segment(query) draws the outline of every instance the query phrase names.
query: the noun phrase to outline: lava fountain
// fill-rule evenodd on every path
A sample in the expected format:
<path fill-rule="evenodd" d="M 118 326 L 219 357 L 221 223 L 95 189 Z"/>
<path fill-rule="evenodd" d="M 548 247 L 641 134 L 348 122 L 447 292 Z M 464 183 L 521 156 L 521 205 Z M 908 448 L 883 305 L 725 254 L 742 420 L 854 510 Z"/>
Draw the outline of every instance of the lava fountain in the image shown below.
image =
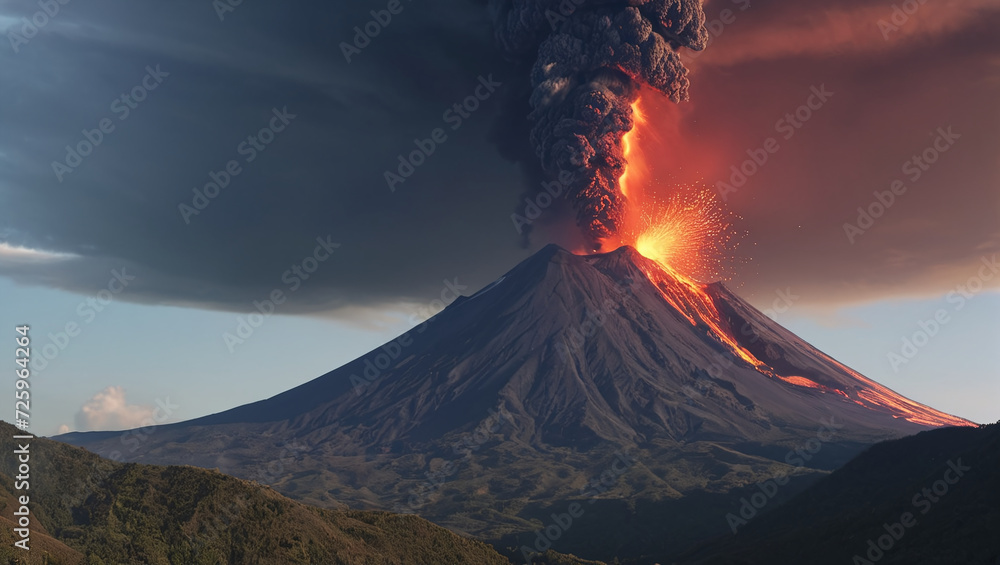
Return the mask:
<path fill-rule="evenodd" d="M 643 101 L 641 97 L 631 105 L 633 126 L 622 138 L 623 154 L 625 160 L 624 171 L 618 179 L 619 190 L 626 199 L 626 217 L 616 238 L 608 238 L 603 244 L 631 245 L 642 255 L 662 265 L 677 275 L 696 280 L 717 280 L 723 277 L 723 260 L 727 257 L 729 248 L 735 241 L 735 235 L 728 217 L 716 200 L 714 191 L 705 184 L 660 181 L 653 175 L 658 153 L 665 150 L 652 120 L 643 107 Z"/>

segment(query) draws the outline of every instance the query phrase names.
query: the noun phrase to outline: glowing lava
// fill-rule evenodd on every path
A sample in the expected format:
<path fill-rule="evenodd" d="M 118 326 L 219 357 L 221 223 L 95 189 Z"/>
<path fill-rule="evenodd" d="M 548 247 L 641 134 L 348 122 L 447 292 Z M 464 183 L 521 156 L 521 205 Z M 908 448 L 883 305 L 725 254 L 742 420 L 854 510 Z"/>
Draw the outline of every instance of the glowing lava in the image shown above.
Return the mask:
<path fill-rule="evenodd" d="M 640 267 L 675 311 L 693 326 L 699 327 L 738 357 L 767 377 L 798 387 L 836 394 L 865 408 L 888 410 L 896 417 L 924 425 L 970 425 L 968 421 L 929 408 L 904 397 L 825 356 L 846 374 L 866 385 L 842 390 L 799 375 L 783 375 L 741 344 L 728 318 L 720 312 L 713 297 L 697 279 L 719 280 L 720 271 L 735 235 L 727 215 L 716 201 L 714 191 L 706 185 L 661 182 L 655 178 L 649 165 L 655 157 L 646 142 L 650 140 L 659 141 L 637 101 L 632 106 L 633 128 L 622 137 L 625 168 L 619 179 L 619 187 L 627 202 L 628 212 L 625 224 L 621 227 L 617 241 L 604 242 L 629 245 L 652 262 Z M 644 149 L 639 147 L 638 140 L 643 140 Z M 658 188 L 667 196 L 657 195 Z"/>
<path fill-rule="evenodd" d="M 656 263 L 659 268 L 650 267 L 643 270 L 668 302 L 693 325 L 706 325 L 718 339 L 738 356 L 765 374 L 774 376 L 773 370 L 738 343 L 703 286 L 693 279 L 700 277 L 718 278 L 719 260 L 732 235 L 731 229 L 710 188 L 706 186 L 680 186 L 673 184 L 662 187 L 670 195 L 661 199 L 656 195 L 657 183 L 652 181 L 646 153 L 639 148 L 638 141 L 656 137 L 637 99 L 632 105 L 633 128 L 622 137 L 625 170 L 618 180 L 621 192 L 627 199 L 629 209 L 626 223 L 619 235 L 621 244 L 631 245 L 642 255 Z"/>
<path fill-rule="evenodd" d="M 785 376 L 777 375 L 779 379 L 794 385 L 810 388 L 833 390 L 818 384 L 811 380 L 800 376 Z M 837 390 L 835 391 L 845 396 L 847 395 L 841 391 Z"/>
<path fill-rule="evenodd" d="M 720 268 L 734 234 L 725 214 L 716 201 L 714 191 L 708 186 L 660 182 L 652 177 L 650 165 L 656 158 L 641 146 L 653 141 L 652 146 L 662 145 L 640 104 L 640 99 L 631 105 L 633 126 L 622 138 L 623 154 L 626 161 L 624 171 L 618 180 L 620 192 L 626 197 L 628 213 L 618 235 L 618 241 L 606 241 L 605 244 L 630 245 L 644 256 L 657 262 L 672 271 L 697 280 L 716 280 L 723 278 Z M 660 197 L 657 193 L 660 189 L 668 196 Z"/>
<path fill-rule="evenodd" d="M 659 264 L 659 268 L 652 267 L 643 269 L 646 275 L 657 288 L 665 300 L 670 304 L 694 326 L 701 324 L 708 327 L 713 335 L 724 345 L 728 347 L 732 352 L 764 374 L 773 377 L 774 373 L 771 367 L 758 359 L 749 351 L 738 343 L 718 310 L 712 297 L 706 292 L 704 287 L 681 274 L 667 265 Z"/>
<path fill-rule="evenodd" d="M 706 187 L 675 187 L 670 199 L 662 204 L 653 199 L 650 211 L 640 211 L 630 220 L 629 232 L 626 238 L 640 254 L 688 277 L 704 280 L 717 280 L 722 278 L 721 265 L 733 236 L 733 231 L 715 200 L 714 193 Z"/>
<path fill-rule="evenodd" d="M 644 130 L 647 125 L 647 120 L 641 109 L 638 100 L 631 105 L 633 124 L 633 128 L 626 133 L 622 139 L 623 155 L 626 162 L 625 170 L 618 180 L 620 192 L 628 199 L 630 192 L 630 183 L 635 184 L 641 180 L 642 173 L 646 173 L 645 161 L 642 157 L 637 141 L 640 134 L 640 130 Z"/>
<path fill-rule="evenodd" d="M 836 376 L 832 380 L 848 391 L 818 383 L 811 379 L 796 375 L 783 375 L 740 344 L 730 323 L 722 314 L 706 288 L 665 265 L 651 263 L 640 267 L 669 304 L 693 326 L 707 328 L 706 333 L 765 376 L 799 387 L 842 396 L 845 402 L 852 402 L 867 409 L 892 413 L 893 417 L 928 426 L 966 426 L 975 424 L 967 420 L 938 411 L 906 398 L 878 383 L 867 378 L 817 350 L 816 354 L 821 356 L 860 386 L 845 386 Z"/>

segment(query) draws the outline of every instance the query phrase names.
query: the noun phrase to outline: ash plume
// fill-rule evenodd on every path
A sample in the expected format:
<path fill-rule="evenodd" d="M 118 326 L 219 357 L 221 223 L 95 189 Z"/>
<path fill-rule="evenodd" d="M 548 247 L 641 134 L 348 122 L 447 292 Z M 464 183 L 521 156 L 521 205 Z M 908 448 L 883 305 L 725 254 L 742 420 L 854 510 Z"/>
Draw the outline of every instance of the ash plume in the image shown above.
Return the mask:
<path fill-rule="evenodd" d="M 530 141 L 546 178 L 555 180 L 563 172 L 571 174 L 567 198 L 573 202 L 579 226 L 591 244 L 617 233 L 622 223 L 626 201 L 617 181 L 625 169 L 622 138 L 634 125 L 632 106 L 642 85 L 648 85 L 676 102 L 688 99 L 687 70 L 677 55 L 681 46 L 700 51 L 708 43 L 701 0 L 490 0 L 497 42 L 511 57 L 531 64 Z"/>

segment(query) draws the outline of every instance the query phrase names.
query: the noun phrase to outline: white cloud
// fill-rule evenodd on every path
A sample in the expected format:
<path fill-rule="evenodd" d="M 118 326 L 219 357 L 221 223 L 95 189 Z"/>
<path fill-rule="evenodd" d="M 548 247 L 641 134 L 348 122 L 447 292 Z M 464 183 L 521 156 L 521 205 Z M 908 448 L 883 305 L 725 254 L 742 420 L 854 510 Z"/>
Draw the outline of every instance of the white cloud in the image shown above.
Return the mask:
<path fill-rule="evenodd" d="M 11 245 L 4 242 L 0 242 L 0 263 L 34 263 L 56 261 L 76 258 L 73 254 L 53 252 Z"/>
<path fill-rule="evenodd" d="M 73 430 L 69 427 L 69 426 L 65 424 L 61 424 L 58 428 L 57 434 L 63 434 L 68 433 Z"/>
<path fill-rule="evenodd" d="M 75 419 L 77 429 L 81 431 L 99 430 L 106 431 L 130 429 L 149 425 L 153 422 L 154 406 L 128 405 L 125 391 L 122 387 L 110 386 L 96 394 L 82 406 Z"/>

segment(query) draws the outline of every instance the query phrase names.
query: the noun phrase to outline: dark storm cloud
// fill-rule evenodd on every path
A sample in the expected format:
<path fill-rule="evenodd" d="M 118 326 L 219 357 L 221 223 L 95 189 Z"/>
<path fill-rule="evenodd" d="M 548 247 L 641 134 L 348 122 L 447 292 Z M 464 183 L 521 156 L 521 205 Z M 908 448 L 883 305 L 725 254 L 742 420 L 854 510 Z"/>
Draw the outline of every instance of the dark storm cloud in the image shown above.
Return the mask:
<path fill-rule="evenodd" d="M 124 267 L 136 278 L 121 299 L 247 311 L 274 288 L 289 289 L 281 275 L 314 254 L 319 236 L 341 244 L 292 295 L 286 312 L 437 297 L 445 277 L 478 288 L 525 256 L 509 216 L 526 177 L 512 162 L 534 153 L 528 140 L 528 72 L 505 63 L 495 45 L 485 2 L 408 3 L 348 64 L 341 49 L 387 2 L 283 4 L 279 7 L 245 2 L 220 22 L 209 1 L 71 3 L 15 54 L 4 37 L 0 49 L 0 242 L 79 256 L 61 261 L 9 260 L 0 252 L 0 276 L 92 294 L 107 285 L 112 271 Z M 836 94 L 727 202 L 748 234 L 743 247 L 754 260 L 740 269 L 741 292 L 765 299 L 788 286 L 806 303 L 859 300 L 902 293 L 946 290 L 984 255 L 999 251 L 1000 46 L 995 32 L 1000 20 L 987 3 L 926 4 L 886 40 L 876 21 L 891 16 L 892 2 L 714 2 L 705 11 L 711 21 L 726 7 L 736 14 L 708 49 L 691 62 L 691 102 L 649 112 L 668 151 L 654 155 L 659 176 L 716 183 L 775 131 L 775 122 L 805 102 L 812 86 L 824 85 Z M 841 227 L 900 175 L 903 163 L 934 140 L 933 131 L 950 125 L 964 137 L 852 246 Z M 187 225 L 177 207 L 235 158 L 243 171 Z M 50 166 L 107 117 L 116 128 L 60 183 Z M 383 177 L 439 127 L 448 138 L 392 193 Z M 240 144 L 285 108 L 296 117 L 253 162 L 238 152 Z M 489 74 L 504 85 L 453 131 L 442 113 L 471 94 Z M 139 84 L 156 65 L 169 75 L 122 121 L 112 101 Z M 19 14 L 7 3 L 0 10 L 0 27 L 13 25 L 36 8 L 27 2 Z M 550 224 L 534 244 L 565 237 Z M 524 115 L 523 121 L 496 125 L 500 116 Z M 566 218 L 548 210 L 541 223 Z"/>
<path fill-rule="evenodd" d="M 126 265 L 138 278 L 127 299 L 245 310 L 274 288 L 289 289 L 284 273 L 313 254 L 318 236 L 342 245 L 295 292 L 290 310 L 436 296 L 445 278 L 484 284 L 524 256 L 508 219 L 519 188 L 517 170 L 501 159 L 486 138 L 499 105 L 499 96 L 444 122 L 444 112 L 474 93 L 482 82 L 505 83 L 511 70 L 494 50 L 486 7 L 469 1 L 430 5 L 405 2 L 386 24 L 387 2 L 262 4 L 244 3 L 220 20 L 208 1 L 135 3 L 100 1 L 67 5 L 15 54 L 5 39 L 0 48 L 3 128 L 0 132 L 0 234 L 9 244 L 79 255 L 77 260 L 36 264 L 5 262 L 2 273 L 24 283 L 38 283 L 91 293 L 105 284 L 108 270 Z M 394 193 L 387 186 L 384 171 L 397 171 L 399 154 L 408 155 L 438 127 L 448 136 Z M 227 187 L 216 197 L 197 201 L 192 189 L 213 181 L 212 174 Z M 0 22 L 19 31 L 19 20 L 38 8 L 30 2 L 20 14 L 5 6 Z M 67 157 L 66 147 L 88 139 L 101 141 L 89 156 Z M 354 28 L 378 32 L 367 44 Z M 238 162 L 237 175 L 223 174 L 231 160 Z M 271 127 L 256 143 L 246 140 Z M 383 22 L 373 27 L 372 9 Z"/>

